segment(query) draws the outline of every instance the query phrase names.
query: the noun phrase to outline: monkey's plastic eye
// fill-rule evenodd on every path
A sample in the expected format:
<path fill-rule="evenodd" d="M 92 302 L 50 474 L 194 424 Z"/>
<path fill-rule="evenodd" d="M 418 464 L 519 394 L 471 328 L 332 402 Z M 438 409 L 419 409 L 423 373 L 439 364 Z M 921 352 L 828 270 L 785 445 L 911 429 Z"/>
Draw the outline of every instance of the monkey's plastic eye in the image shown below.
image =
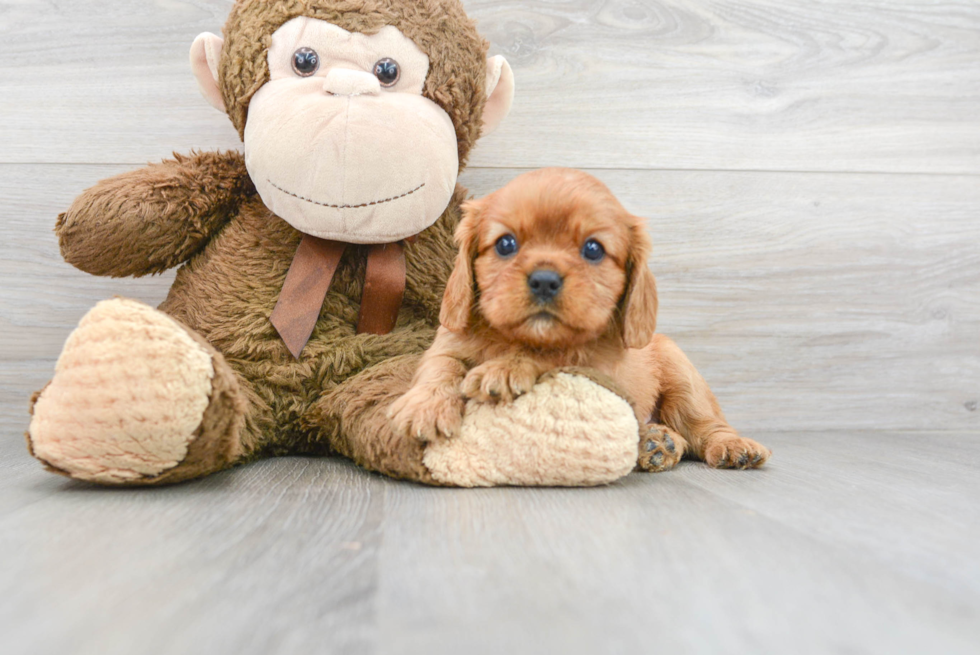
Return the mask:
<path fill-rule="evenodd" d="M 601 243 L 600 243 L 594 239 L 589 239 L 582 248 L 582 257 L 588 261 L 595 263 L 602 261 L 606 255 L 605 250 Z"/>
<path fill-rule="evenodd" d="M 315 74 L 318 70 L 320 66 L 320 60 L 317 52 L 310 48 L 305 47 L 299 49 L 294 53 L 292 61 L 292 67 L 296 74 L 302 77 L 309 77 Z"/>
<path fill-rule="evenodd" d="M 509 257 L 515 254 L 518 250 L 518 244 L 516 238 L 512 235 L 505 235 L 497 240 L 495 247 L 497 254 L 502 257 Z"/>
<path fill-rule="evenodd" d="M 401 72 L 399 64 L 394 60 L 390 58 L 383 58 L 375 64 L 374 71 L 375 76 L 379 79 L 382 87 L 389 88 L 394 86 L 399 81 Z"/>

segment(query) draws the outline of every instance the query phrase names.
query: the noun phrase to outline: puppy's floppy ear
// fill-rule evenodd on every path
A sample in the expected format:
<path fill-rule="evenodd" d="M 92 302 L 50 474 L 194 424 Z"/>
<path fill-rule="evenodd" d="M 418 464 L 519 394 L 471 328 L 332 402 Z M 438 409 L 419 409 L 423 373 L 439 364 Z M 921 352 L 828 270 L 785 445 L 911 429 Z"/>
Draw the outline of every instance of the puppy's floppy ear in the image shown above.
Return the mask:
<path fill-rule="evenodd" d="M 651 242 L 645 228 L 645 221 L 637 219 L 631 229 L 631 242 L 626 266 L 627 284 L 621 303 L 623 336 L 626 346 L 630 348 L 642 348 L 648 345 L 656 329 L 658 301 L 656 282 L 647 262 L 652 249 Z"/>
<path fill-rule="evenodd" d="M 475 302 L 473 262 L 477 256 L 479 225 L 484 207 L 481 201 L 473 200 L 462 204 L 463 217 L 455 233 L 455 239 L 459 249 L 453 270 L 448 280 L 441 309 L 440 320 L 442 326 L 453 332 L 461 332 L 469 326 L 471 321 Z"/>

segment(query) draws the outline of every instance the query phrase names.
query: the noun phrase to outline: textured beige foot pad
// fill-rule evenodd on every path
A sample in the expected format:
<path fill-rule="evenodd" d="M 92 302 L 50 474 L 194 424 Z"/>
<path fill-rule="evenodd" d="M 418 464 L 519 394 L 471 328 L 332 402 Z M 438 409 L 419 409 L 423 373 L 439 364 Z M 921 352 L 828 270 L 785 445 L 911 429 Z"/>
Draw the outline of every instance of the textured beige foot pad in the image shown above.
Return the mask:
<path fill-rule="evenodd" d="M 57 470 L 79 479 L 108 484 L 119 483 L 155 476 L 177 466 L 184 459 L 210 401 L 214 368 L 210 351 L 192 339 L 185 329 L 167 315 L 136 301 L 117 299 L 101 302 L 86 315 L 69 338 L 58 361 L 54 378 L 35 403 L 29 434 L 31 450 L 36 457 Z"/>
<path fill-rule="evenodd" d="M 495 406 L 470 402 L 467 408 L 461 436 L 432 443 L 426 449 L 423 462 L 436 480 L 442 484 L 465 487 L 485 487 L 503 485 L 541 486 L 592 486 L 610 483 L 630 473 L 636 465 L 639 431 L 637 420 L 628 402 L 619 395 L 586 377 L 567 373 L 559 373 L 540 382 L 531 392 L 506 405 Z"/>

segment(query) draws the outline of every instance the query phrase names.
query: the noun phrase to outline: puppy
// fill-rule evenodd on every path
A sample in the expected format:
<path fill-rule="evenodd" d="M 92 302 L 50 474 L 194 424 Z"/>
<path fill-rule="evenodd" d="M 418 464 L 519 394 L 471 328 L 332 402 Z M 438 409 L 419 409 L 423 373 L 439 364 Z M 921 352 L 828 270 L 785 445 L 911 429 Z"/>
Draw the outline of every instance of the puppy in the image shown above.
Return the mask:
<path fill-rule="evenodd" d="M 460 250 L 441 305 L 441 325 L 433 346 L 424 354 L 409 391 L 392 405 L 389 414 L 397 431 L 426 440 L 454 436 L 460 430 L 465 401 L 508 402 L 532 389 L 541 374 L 557 367 L 587 367 L 599 370 L 618 384 L 634 407 L 641 427 L 637 468 L 656 471 L 670 469 L 685 455 L 701 459 L 714 467 L 752 468 L 764 465 L 771 453 L 762 445 L 742 437 L 728 424 L 713 394 L 689 360 L 671 340 L 655 332 L 658 303 L 655 279 L 647 264 L 651 246 L 643 221 L 627 212 L 603 183 L 581 171 L 551 168 L 525 174 L 485 198 L 464 204 L 464 215 L 455 236 Z"/>

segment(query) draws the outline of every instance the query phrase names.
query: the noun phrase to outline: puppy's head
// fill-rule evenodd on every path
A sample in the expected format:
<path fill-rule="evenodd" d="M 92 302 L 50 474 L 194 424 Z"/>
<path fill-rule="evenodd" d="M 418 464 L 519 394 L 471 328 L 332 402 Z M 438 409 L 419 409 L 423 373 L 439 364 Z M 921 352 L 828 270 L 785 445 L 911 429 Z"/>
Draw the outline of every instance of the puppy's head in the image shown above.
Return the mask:
<path fill-rule="evenodd" d="M 655 280 L 647 265 L 651 245 L 642 221 L 625 210 L 603 183 L 585 173 L 568 169 L 545 169 L 525 174 L 493 194 L 464 205 L 464 215 L 456 234 L 459 251 L 454 270 L 447 285 L 441 316 L 442 325 L 452 331 L 462 332 L 481 319 L 507 339 L 542 348 L 581 345 L 610 334 L 619 334 L 628 347 L 643 347 L 650 341 L 656 325 L 657 299 Z"/>

